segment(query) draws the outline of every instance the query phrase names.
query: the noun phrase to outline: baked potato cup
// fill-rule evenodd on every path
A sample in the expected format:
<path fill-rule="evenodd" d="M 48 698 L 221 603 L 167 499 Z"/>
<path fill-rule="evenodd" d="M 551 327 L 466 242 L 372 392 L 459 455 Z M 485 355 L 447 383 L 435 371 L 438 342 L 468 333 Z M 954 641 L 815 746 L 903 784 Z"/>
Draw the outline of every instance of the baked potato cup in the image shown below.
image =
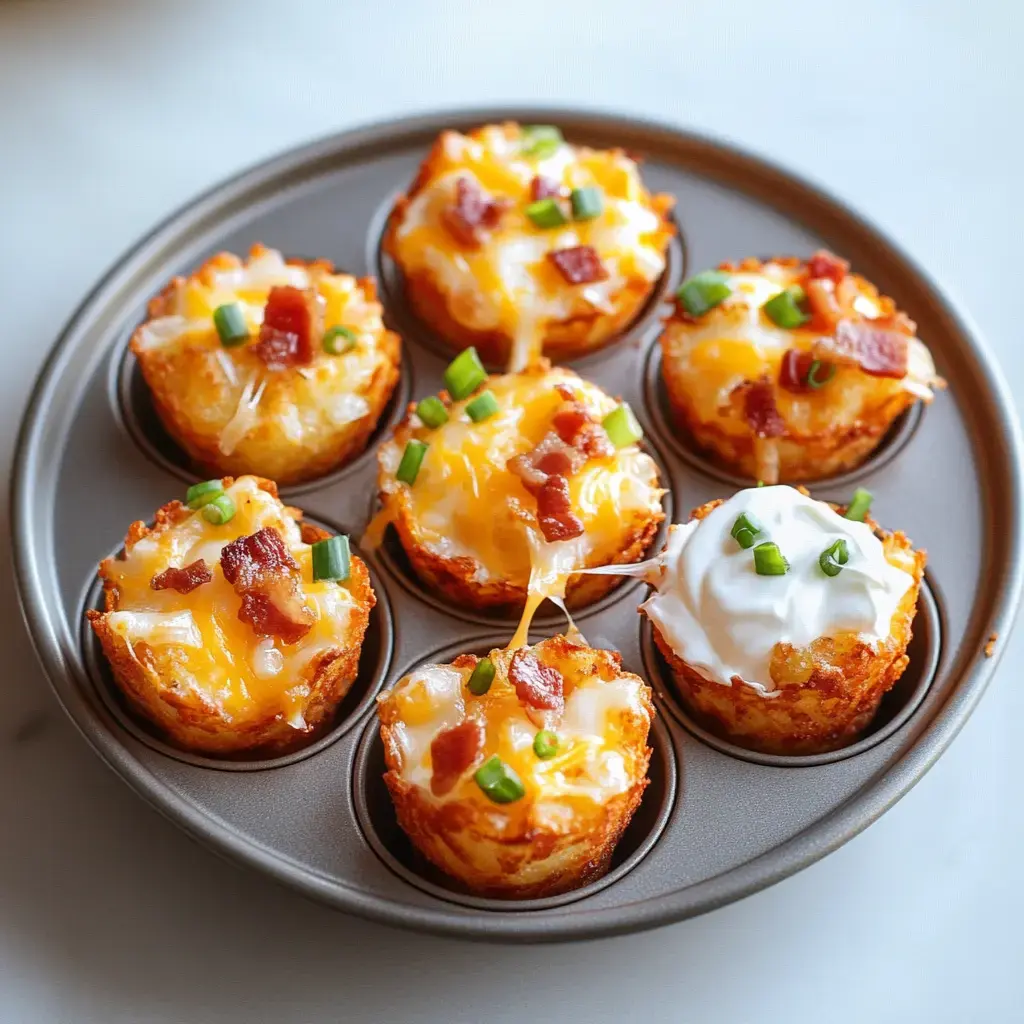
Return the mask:
<path fill-rule="evenodd" d="M 797 530 L 809 535 L 802 546 L 758 502 L 713 501 L 695 510 L 690 522 L 695 539 L 708 523 L 713 535 L 701 538 L 705 552 L 715 552 L 716 565 L 704 563 L 700 552 L 688 557 L 689 542 L 674 525 L 656 592 L 641 608 L 652 621 L 654 639 L 670 669 L 681 698 L 696 718 L 712 731 L 745 748 L 772 754 L 803 755 L 833 751 L 854 742 L 871 722 L 884 695 L 895 685 L 908 665 L 907 651 L 926 559 L 901 532 L 882 532 L 870 517 L 859 523 L 840 519 L 844 509 L 813 501 L 790 488 L 777 487 L 741 492 L 737 496 L 784 490 L 796 498 L 775 503 Z M 752 551 L 742 548 L 729 532 L 742 513 L 763 526 L 755 541 L 774 536 L 789 565 L 784 576 L 758 576 Z M 820 553 L 845 536 L 848 559 L 833 577 L 823 572 Z M 750 563 L 736 571 L 720 566 L 726 561 Z M 744 662 L 755 667 L 742 674 L 728 674 Z M 856 629 L 873 618 L 873 630 Z M 843 582 L 847 592 L 828 594 Z M 691 578 L 689 594 L 681 580 Z"/>
<path fill-rule="evenodd" d="M 188 278 L 175 278 L 148 306 L 148 319 L 135 330 L 130 344 L 164 427 L 202 472 L 221 475 L 260 474 L 284 485 L 318 478 L 362 453 L 399 379 L 400 343 L 397 335 L 385 329 L 373 279 L 335 273 L 329 261 L 284 260 L 278 252 L 256 244 L 245 261 L 225 252 L 213 257 Z M 238 331 L 223 340 L 213 314 L 220 308 L 234 309 Z"/>
<path fill-rule="evenodd" d="M 915 335 L 915 324 L 862 276 L 850 273 L 846 262 L 822 250 L 806 261 L 790 258 L 722 264 L 717 271 L 698 275 L 683 284 L 660 339 L 663 377 L 673 414 L 694 440 L 730 470 L 765 483 L 812 481 L 858 467 L 878 445 L 897 417 L 917 401 L 931 402 L 933 387 L 942 386 L 927 348 Z"/>
<path fill-rule="evenodd" d="M 674 231 L 669 215 L 674 201 L 669 195 L 649 195 L 641 180 L 636 162 L 621 150 L 594 150 L 565 143 L 555 127 L 508 124 L 483 126 L 466 134 L 447 130 L 438 138 L 408 192 L 396 202 L 384 240 L 384 249 L 402 271 L 407 297 L 418 316 L 453 347 L 475 346 L 487 362 L 519 370 L 542 353 L 556 359 L 569 359 L 598 348 L 628 325 L 641 309 L 665 267 L 665 252 Z"/>
<path fill-rule="evenodd" d="M 454 402 L 445 391 L 435 401 L 443 406 L 446 423 L 429 428 L 413 404 L 391 438 L 380 446 L 378 483 L 383 520 L 393 523 L 414 572 L 426 585 L 454 603 L 512 613 L 525 606 L 533 569 L 535 589 L 542 574 L 555 597 L 564 585 L 567 604 L 575 608 L 596 601 L 619 582 L 615 577 L 571 574 L 571 569 L 638 560 L 649 549 L 663 516 L 657 466 L 633 440 L 615 448 L 601 422 L 620 406 L 600 389 L 569 370 L 542 361 L 519 373 L 491 376 L 468 398 Z M 542 515 L 548 508 L 548 477 L 542 470 L 531 474 L 529 461 L 542 462 L 546 450 L 551 458 L 566 457 L 565 495 L 579 534 L 559 540 L 561 527 Z M 399 479 L 403 457 L 410 444 L 427 446 L 413 483 Z M 476 423 L 467 411 L 484 393 L 494 396 L 496 412 Z"/>
<path fill-rule="evenodd" d="M 581 646 L 561 635 L 527 648 L 492 651 L 487 659 L 494 676 L 483 694 L 481 658 L 462 655 L 450 665 L 424 665 L 377 698 L 387 769 L 385 779 L 400 823 L 419 853 L 474 894 L 511 899 L 537 898 L 567 892 L 597 879 L 607 871 L 614 849 L 643 795 L 651 752 L 646 743 L 654 711 L 649 687 L 638 677 L 622 670 L 619 654 Z"/>
<path fill-rule="evenodd" d="M 99 573 L 104 585 L 105 610 L 86 612 L 119 687 L 132 709 L 157 727 L 169 742 L 185 750 L 215 756 L 284 754 L 310 743 L 330 722 L 357 676 L 362 644 L 375 599 L 365 564 L 352 554 L 347 581 L 313 580 L 313 545 L 332 536 L 315 526 L 299 522 L 300 510 L 282 505 L 273 482 L 252 476 L 222 479 L 223 493 L 236 508 L 232 519 L 216 526 L 202 511 L 174 500 L 157 511 L 152 527 L 137 521 L 130 526 L 122 555 L 104 560 Z"/>

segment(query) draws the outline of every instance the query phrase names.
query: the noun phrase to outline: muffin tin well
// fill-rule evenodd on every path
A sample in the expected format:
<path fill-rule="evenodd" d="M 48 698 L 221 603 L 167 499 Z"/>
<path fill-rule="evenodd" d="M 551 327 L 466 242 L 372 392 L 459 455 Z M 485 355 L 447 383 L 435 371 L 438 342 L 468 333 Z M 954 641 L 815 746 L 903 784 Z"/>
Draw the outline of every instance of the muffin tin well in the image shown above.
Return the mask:
<path fill-rule="evenodd" d="M 649 927 L 703 912 L 784 877 L 848 840 L 901 796 L 949 743 L 979 698 L 997 660 L 985 650 L 1009 628 L 1021 587 L 1019 433 L 1002 381 L 968 321 L 908 257 L 842 205 L 778 168 L 715 142 L 662 126 L 572 111 L 492 110 L 440 114 L 349 132 L 286 154 L 221 185 L 172 217 L 114 267 L 74 316 L 48 361 L 26 412 L 13 481 L 13 527 L 17 577 L 30 630 L 57 695 L 90 743 L 141 795 L 200 841 L 332 906 L 392 924 L 462 936 L 530 942 L 607 935 Z M 843 500 L 855 480 L 875 492 L 874 514 L 884 526 L 902 529 L 930 554 L 908 669 L 863 740 L 833 754 L 790 759 L 753 754 L 717 738 L 683 709 L 637 609 L 645 589 L 631 580 L 576 617 L 589 642 L 621 651 L 624 667 L 649 679 L 658 705 L 650 786 L 605 879 L 564 897 L 516 904 L 468 896 L 424 864 L 398 829 L 381 777 L 382 750 L 372 709 L 374 695 L 419 662 L 499 643 L 511 635 L 511 620 L 460 611 L 425 593 L 391 545 L 365 552 L 377 596 L 359 680 L 329 731 L 291 757 L 233 762 L 196 757 L 169 746 L 124 709 L 82 615 L 99 600 L 96 564 L 121 545 L 127 526 L 181 493 L 194 474 L 158 423 L 127 343 L 150 295 L 221 248 L 244 253 L 253 242 L 330 259 L 345 272 L 379 275 L 386 320 L 403 338 L 402 380 L 367 453 L 339 472 L 282 493 L 315 521 L 351 534 L 357 544 L 375 506 L 375 448 L 411 399 L 439 390 L 449 354 L 405 306 L 399 276 L 379 249 L 387 212 L 440 130 L 508 119 L 559 123 L 569 139 L 644 153 L 647 186 L 676 195 L 679 233 L 657 291 L 637 321 L 614 342 L 572 364 L 582 375 L 632 403 L 663 472 L 668 519 L 684 521 L 691 509 L 742 484 L 693 450 L 666 412 L 658 371 L 657 337 L 663 304 L 685 274 L 752 253 L 806 253 L 823 244 L 841 253 L 911 314 L 950 386 L 926 411 L 908 414 L 863 468 L 810 487 L 814 497 Z M 536 619 L 537 636 L 562 629 L 558 614 Z"/>

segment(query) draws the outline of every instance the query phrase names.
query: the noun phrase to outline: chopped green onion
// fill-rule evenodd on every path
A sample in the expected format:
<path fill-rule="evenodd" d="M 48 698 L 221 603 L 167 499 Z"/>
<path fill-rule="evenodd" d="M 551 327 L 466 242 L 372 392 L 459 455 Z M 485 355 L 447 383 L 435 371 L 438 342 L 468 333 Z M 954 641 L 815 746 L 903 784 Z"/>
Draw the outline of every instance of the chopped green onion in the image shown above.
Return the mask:
<path fill-rule="evenodd" d="M 676 294 L 686 311 L 692 316 L 699 317 L 716 307 L 732 294 L 727 275 L 723 272 L 711 270 L 702 272 L 684 282 Z"/>
<path fill-rule="evenodd" d="M 755 570 L 758 575 L 768 576 L 775 575 L 783 575 L 788 571 L 789 565 L 776 543 L 768 541 L 757 545 L 753 550 Z"/>
<path fill-rule="evenodd" d="M 313 582 L 322 580 L 344 582 L 350 578 L 350 550 L 348 537 L 344 535 L 336 535 L 327 539 L 315 542 L 311 549 Z"/>
<path fill-rule="evenodd" d="M 327 353 L 334 355 L 339 355 L 348 351 L 356 345 L 359 335 L 352 329 L 343 325 L 336 325 L 329 328 L 324 334 L 322 346 Z"/>
<path fill-rule="evenodd" d="M 570 199 L 574 220 L 589 220 L 598 217 L 603 209 L 603 200 L 601 190 L 596 187 L 574 188 L 570 194 Z"/>
<path fill-rule="evenodd" d="M 790 329 L 796 328 L 808 321 L 810 317 L 800 309 L 799 304 L 806 298 L 802 287 L 794 286 L 779 293 L 768 300 L 762 307 L 767 316 L 779 327 Z"/>
<path fill-rule="evenodd" d="M 745 514 L 741 514 L 736 520 L 731 531 L 731 535 L 743 549 L 749 549 L 754 545 L 756 536 L 761 533 L 761 527 L 752 520 Z"/>
<path fill-rule="evenodd" d="M 425 425 L 433 429 L 442 426 L 448 421 L 449 417 L 447 410 L 443 402 L 437 396 L 428 396 L 419 402 L 416 408 L 416 414 Z"/>
<path fill-rule="evenodd" d="M 564 141 L 562 134 L 557 127 L 550 125 L 531 125 L 522 127 L 521 137 L 522 141 L 522 154 L 543 159 L 553 155 Z"/>
<path fill-rule="evenodd" d="M 474 347 L 469 347 L 461 352 L 449 365 L 444 372 L 444 380 L 446 388 L 453 400 L 457 401 L 468 397 L 487 379 L 487 374 Z"/>
<path fill-rule="evenodd" d="M 849 520 L 863 522 L 870 509 L 873 497 L 871 493 L 863 488 L 858 488 L 855 492 L 848 506 L 844 517 Z"/>
<path fill-rule="evenodd" d="M 535 737 L 533 744 L 533 750 L 537 757 L 545 760 L 554 757 L 558 751 L 559 743 L 557 734 L 550 730 L 545 729 L 538 732 Z"/>
<path fill-rule="evenodd" d="M 208 504 L 202 506 L 202 514 L 205 520 L 213 525 L 223 525 L 230 521 L 236 513 L 235 503 L 227 493 L 223 493 L 213 498 Z"/>
<path fill-rule="evenodd" d="M 415 482 L 422 462 L 428 447 L 426 443 L 413 439 L 408 442 L 403 453 L 396 475 L 398 480 L 411 486 Z"/>
<path fill-rule="evenodd" d="M 510 803 L 522 798 L 525 794 L 525 789 L 519 777 L 512 768 L 504 764 L 496 754 L 483 764 L 474 774 L 474 778 L 479 787 L 489 799 L 498 804 Z"/>
<path fill-rule="evenodd" d="M 213 320 L 223 347 L 235 347 L 244 343 L 249 338 L 249 332 L 242 308 L 237 302 L 218 306 L 213 313 Z"/>
<path fill-rule="evenodd" d="M 499 405 L 492 391 L 486 389 L 466 405 L 465 410 L 470 419 L 476 422 L 480 422 L 495 414 L 499 409 Z"/>
<path fill-rule="evenodd" d="M 489 659 L 485 658 L 478 661 L 471 674 L 467 684 L 469 691 L 476 696 L 481 696 L 487 693 L 493 681 L 495 674 L 495 666 Z"/>
<path fill-rule="evenodd" d="M 557 228 L 567 223 L 567 219 L 559 202 L 554 198 L 549 197 L 532 202 L 526 206 L 525 213 L 532 223 L 539 228 L 546 229 Z"/>
<path fill-rule="evenodd" d="M 611 441 L 616 448 L 621 448 L 638 441 L 643 437 L 643 432 L 630 407 L 627 403 L 622 403 L 602 420 L 602 425 Z"/>
<path fill-rule="evenodd" d="M 822 387 L 830 381 L 835 376 L 837 368 L 835 363 L 818 360 L 814 360 L 809 367 L 806 381 L 808 386 L 813 389 L 817 389 Z M 824 366 L 825 372 L 823 376 L 817 376 Z"/>
<path fill-rule="evenodd" d="M 848 547 L 845 539 L 839 539 L 821 553 L 819 560 L 820 569 L 829 577 L 835 577 L 842 571 L 842 567 L 847 564 L 849 557 Z"/>
<path fill-rule="evenodd" d="M 196 510 L 209 503 L 225 491 L 221 479 L 214 479 L 192 485 L 186 492 L 186 503 L 190 509 Z"/>

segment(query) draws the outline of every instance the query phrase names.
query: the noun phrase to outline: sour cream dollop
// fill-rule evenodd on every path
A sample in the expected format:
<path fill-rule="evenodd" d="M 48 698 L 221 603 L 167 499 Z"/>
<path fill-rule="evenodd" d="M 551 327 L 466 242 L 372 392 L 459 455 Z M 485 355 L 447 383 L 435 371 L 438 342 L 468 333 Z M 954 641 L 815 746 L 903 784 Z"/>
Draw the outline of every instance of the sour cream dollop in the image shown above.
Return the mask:
<path fill-rule="evenodd" d="M 703 518 L 671 529 L 655 594 L 641 606 L 680 658 L 707 678 L 729 686 L 734 676 L 766 694 L 775 689 L 769 670 L 773 648 L 781 641 L 802 648 L 818 637 L 857 632 L 865 642 L 874 643 L 888 636 L 897 606 L 914 581 L 910 575 L 887 562 L 882 543 L 866 524 L 843 518 L 823 502 L 809 498 L 787 485 L 742 490 Z M 785 575 L 763 576 L 756 574 L 752 549 L 742 549 L 730 532 L 742 513 L 761 528 L 755 542 L 774 541 L 790 565 Z M 849 559 L 837 576 L 826 576 L 818 563 L 822 552 L 841 539 L 846 541 Z"/>

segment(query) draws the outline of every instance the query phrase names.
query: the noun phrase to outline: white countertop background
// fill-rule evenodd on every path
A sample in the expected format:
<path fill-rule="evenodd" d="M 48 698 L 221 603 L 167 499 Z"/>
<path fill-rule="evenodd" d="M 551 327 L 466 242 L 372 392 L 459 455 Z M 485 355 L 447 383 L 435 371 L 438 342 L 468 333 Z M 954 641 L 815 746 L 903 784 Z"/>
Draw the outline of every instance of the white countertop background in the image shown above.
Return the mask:
<path fill-rule="evenodd" d="M 306 3 L 91 0 L 0 2 L 0 471 L 8 477 L 14 437 L 28 388 L 63 322 L 101 273 L 155 221 L 223 177 L 291 145 L 355 124 L 438 107 L 520 101 L 577 104 L 654 117 L 730 137 L 825 184 L 878 222 L 964 300 L 995 350 L 1016 393 L 1024 383 L 1020 318 L 1024 100 L 1024 5 L 1015 0 L 810 2 L 538 2 Z M 130 1022 L 509 1021 L 866 1022 L 1024 1022 L 1021 859 L 1024 825 L 1020 780 L 1023 634 L 1017 634 L 981 707 L 937 766 L 898 806 L 846 847 L 786 882 L 708 916 L 650 933 L 586 944 L 519 948 L 472 944 L 393 931 L 323 909 L 194 845 L 135 797 L 89 750 L 52 699 L 21 624 L 5 549 L 0 579 L 3 648 L 0 681 L 0 1022 Z"/>

